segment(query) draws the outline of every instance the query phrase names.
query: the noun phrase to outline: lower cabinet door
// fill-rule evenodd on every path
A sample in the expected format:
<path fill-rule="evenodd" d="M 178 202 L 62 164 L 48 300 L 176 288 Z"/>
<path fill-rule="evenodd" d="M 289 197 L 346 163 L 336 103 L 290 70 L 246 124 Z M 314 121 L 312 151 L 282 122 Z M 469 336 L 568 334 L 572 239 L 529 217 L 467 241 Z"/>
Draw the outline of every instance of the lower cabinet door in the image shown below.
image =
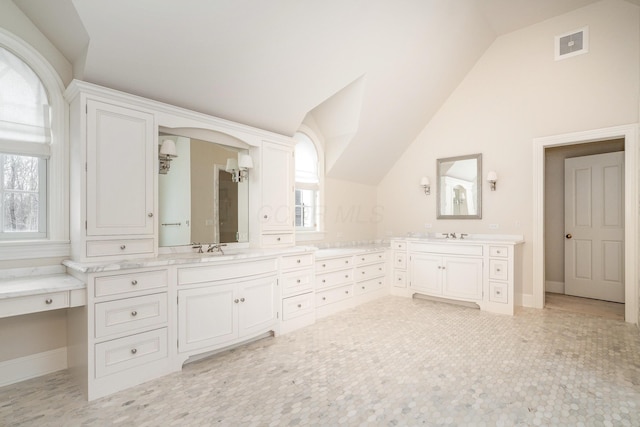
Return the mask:
<path fill-rule="evenodd" d="M 179 333 L 178 345 L 180 353 L 216 345 L 232 340 L 238 336 L 238 326 L 237 315 L 239 303 L 235 303 L 235 284 L 226 285 L 215 285 L 194 289 L 182 290 L 178 291 L 178 313 Z"/>
<path fill-rule="evenodd" d="M 481 258 L 444 257 L 442 265 L 444 274 L 443 293 L 444 297 L 449 297 L 466 300 L 481 301 L 483 297 L 482 292 L 482 282 L 483 262 Z"/>
<path fill-rule="evenodd" d="M 269 277 L 267 278 L 257 279 L 245 282 L 238 288 L 239 306 L 239 336 L 241 337 L 252 334 L 264 332 L 270 328 L 276 320 L 277 305 L 276 282 L 276 277 Z"/>
<path fill-rule="evenodd" d="M 423 254 L 412 254 L 410 260 L 410 287 L 414 290 L 420 292 L 424 292 L 431 295 L 442 295 L 442 256 Z"/>

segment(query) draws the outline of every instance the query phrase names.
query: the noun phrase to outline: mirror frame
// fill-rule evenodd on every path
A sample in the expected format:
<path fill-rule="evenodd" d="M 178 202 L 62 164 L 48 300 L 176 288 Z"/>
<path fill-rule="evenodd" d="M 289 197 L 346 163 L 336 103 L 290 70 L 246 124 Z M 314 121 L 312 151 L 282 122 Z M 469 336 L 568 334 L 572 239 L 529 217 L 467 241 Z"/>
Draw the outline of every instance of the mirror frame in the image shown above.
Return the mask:
<path fill-rule="evenodd" d="M 436 193 L 437 199 L 437 219 L 482 219 L 482 153 L 475 154 L 437 159 L 437 189 Z M 477 214 L 461 215 L 450 215 L 442 213 L 441 198 L 442 186 L 442 167 L 443 163 L 448 163 L 463 160 L 468 160 L 471 159 L 476 159 L 477 165 L 476 175 L 477 195 L 476 203 L 477 207 Z"/>

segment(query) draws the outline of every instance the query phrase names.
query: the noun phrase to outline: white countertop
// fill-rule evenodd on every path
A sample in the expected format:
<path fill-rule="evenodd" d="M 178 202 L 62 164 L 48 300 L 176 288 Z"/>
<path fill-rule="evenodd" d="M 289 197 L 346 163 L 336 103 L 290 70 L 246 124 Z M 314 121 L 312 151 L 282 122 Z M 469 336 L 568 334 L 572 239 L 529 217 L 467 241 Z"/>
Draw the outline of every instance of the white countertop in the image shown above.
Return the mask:
<path fill-rule="evenodd" d="M 0 299 L 12 298 L 33 295 L 44 294 L 56 292 L 67 291 L 86 288 L 85 283 L 67 274 L 57 274 L 34 276 L 27 276 L 19 278 L 15 278 L 6 280 L 0 280 Z"/>
<path fill-rule="evenodd" d="M 382 250 L 385 250 L 389 248 L 388 244 L 381 243 L 379 244 L 363 245 L 348 247 L 327 248 L 323 249 L 318 249 L 315 253 L 316 259 L 320 259 L 366 253 L 367 252 L 374 252 Z"/>
<path fill-rule="evenodd" d="M 401 240 L 411 242 L 463 244 L 519 244 L 524 243 L 524 239 L 522 235 L 509 235 L 487 234 L 470 234 L 463 238 L 459 237 L 460 233 L 457 233 L 458 238 L 447 238 L 434 235 L 435 234 L 423 235 L 414 235 L 394 238 L 391 240 Z"/>

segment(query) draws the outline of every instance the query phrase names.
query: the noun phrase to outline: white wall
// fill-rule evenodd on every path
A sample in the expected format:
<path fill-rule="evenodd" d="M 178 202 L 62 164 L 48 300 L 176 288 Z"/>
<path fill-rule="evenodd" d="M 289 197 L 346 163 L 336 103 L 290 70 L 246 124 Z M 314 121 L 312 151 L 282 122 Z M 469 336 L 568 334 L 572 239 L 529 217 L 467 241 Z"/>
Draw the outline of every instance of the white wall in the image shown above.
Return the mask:
<path fill-rule="evenodd" d="M 524 247 L 522 285 L 515 293 L 532 295 L 532 139 L 538 137 L 638 122 L 639 117 L 640 59 L 640 13 L 638 7 L 621 0 L 605 0 L 598 3 L 500 37 L 490 47 L 439 111 L 380 183 L 378 190 L 378 203 L 384 207 L 384 217 L 378 226 L 378 236 L 400 235 L 410 231 L 424 231 L 425 223 L 433 224 L 431 231 L 481 233 L 522 234 L 527 242 Z M 426 175 L 435 183 L 436 158 L 468 154 L 483 153 L 483 176 L 490 170 L 497 171 L 499 178 L 496 192 L 489 191 L 487 182 L 483 183 L 483 220 L 436 220 L 436 194 L 426 197 L 419 186 L 420 177 Z M 590 27 L 590 53 L 555 62 L 553 48 L 554 36 L 586 26 Z M 489 224 L 498 224 L 499 230 L 489 230 Z"/>
<path fill-rule="evenodd" d="M 35 48 L 56 70 L 65 86 L 73 79 L 72 66 L 69 62 L 21 11 L 11 0 L 2 0 L 0 3 L 0 28 L 18 37 Z"/>

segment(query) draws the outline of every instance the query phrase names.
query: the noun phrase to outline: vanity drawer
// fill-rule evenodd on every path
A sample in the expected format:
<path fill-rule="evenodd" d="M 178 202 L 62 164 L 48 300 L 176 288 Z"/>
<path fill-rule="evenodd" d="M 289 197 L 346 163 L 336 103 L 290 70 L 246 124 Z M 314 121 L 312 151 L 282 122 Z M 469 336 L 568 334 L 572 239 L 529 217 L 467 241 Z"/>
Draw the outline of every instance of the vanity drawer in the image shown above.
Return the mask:
<path fill-rule="evenodd" d="M 407 262 L 407 255 L 404 253 L 395 253 L 394 256 L 394 268 L 402 269 L 406 269 Z"/>
<path fill-rule="evenodd" d="M 286 321 L 301 316 L 313 313 L 314 311 L 314 303 L 315 295 L 311 292 L 305 294 L 284 299 L 282 303 L 283 305 L 283 320 Z"/>
<path fill-rule="evenodd" d="M 313 290 L 313 274 L 311 270 L 307 270 L 299 272 L 283 275 L 281 279 L 283 296 L 293 295 Z"/>
<path fill-rule="evenodd" d="M 302 255 L 287 256 L 283 256 L 281 260 L 281 269 L 292 269 L 305 267 L 309 267 L 313 265 L 313 254 L 300 254 Z"/>
<path fill-rule="evenodd" d="M 320 260 L 316 260 L 316 272 L 321 273 L 324 271 L 329 271 L 338 269 L 343 268 L 349 268 L 352 264 L 352 257 L 350 256 L 348 257 L 335 258 Z"/>
<path fill-rule="evenodd" d="M 144 365 L 150 362 L 167 357 L 168 351 L 167 328 L 159 329 L 122 338 L 101 343 L 95 345 L 95 376 L 98 378 L 125 370 Z"/>
<path fill-rule="evenodd" d="M 104 276 L 95 278 L 94 287 L 95 296 L 99 297 L 122 294 L 132 292 L 151 289 L 164 288 L 168 286 L 168 274 L 167 270 L 158 270 L 120 275 Z"/>
<path fill-rule="evenodd" d="M 277 261 L 274 257 L 273 259 L 268 259 L 229 264 L 207 266 L 205 267 L 188 267 L 178 269 L 178 285 L 182 285 L 209 282 L 240 278 L 256 275 L 271 273 L 277 274 Z"/>
<path fill-rule="evenodd" d="M 406 286 L 407 277 L 406 274 L 408 274 L 404 271 L 394 271 L 393 280 L 393 286 L 405 288 Z"/>
<path fill-rule="evenodd" d="M 509 253 L 508 248 L 509 247 L 503 246 L 490 246 L 489 249 L 489 256 L 492 257 L 503 258 L 507 258 Z"/>
<path fill-rule="evenodd" d="M 356 295 L 358 295 L 377 290 L 384 288 L 385 281 L 383 276 L 379 278 L 376 278 L 360 282 L 355 285 L 355 289 L 354 291 Z"/>
<path fill-rule="evenodd" d="M 349 298 L 353 296 L 353 289 L 351 285 L 349 285 L 316 293 L 316 306 L 320 307 L 329 304 L 341 301 Z"/>
<path fill-rule="evenodd" d="M 159 326 L 167 322 L 167 293 L 156 294 L 99 303 L 95 304 L 95 334 L 96 338 L 121 333 L 138 329 Z"/>
<path fill-rule="evenodd" d="M 154 253 L 154 239 L 123 239 L 121 240 L 115 240 L 87 241 L 86 243 L 87 257 L 92 257 L 111 256 Z"/>
<path fill-rule="evenodd" d="M 506 260 L 502 260 L 490 259 L 489 262 L 489 279 L 505 280 L 509 279 L 508 278 L 508 263 Z"/>
<path fill-rule="evenodd" d="M 385 263 L 376 264 L 359 267 L 355 268 L 355 280 L 358 281 L 365 280 L 376 277 L 384 276 L 385 272 Z"/>
<path fill-rule="evenodd" d="M 407 247 L 407 243 L 403 241 L 393 241 L 391 244 L 391 249 L 398 251 L 406 251 Z"/>
<path fill-rule="evenodd" d="M 442 254 L 462 255 L 483 256 L 483 245 L 465 244 L 453 242 L 433 243 L 416 243 L 412 242 L 409 246 L 409 250 L 412 252 L 424 252 Z"/>
<path fill-rule="evenodd" d="M 290 233 L 284 233 L 282 234 L 268 234 L 262 235 L 262 245 L 265 247 L 289 246 L 294 244 L 294 234 Z"/>
<path fill-rule="evenodd" d="M 366 264 L 376 262 L 380 262 L 385 260 L 385 252 L 376 252 L 374 253 L 368 253 L 354 256 L 356 266 L 357 265 Z"/>
<path fill-rule="evenodd" d="M 490 293 L 489 297 L 490 301 L 495 302 L 504 303 L 508 303 L 508 284 L 504 283 L 489 282 L 489 293 Z"/>
<path fill-rule="evenodd" d="M 69 307 L 69 292 L 66 291 L 34 295 L 11 298 L 0 299 L 0 318 L 44 311 L 52 310 Z"/>
<path fill-rule="evenodd" d="M 326 288 L 336 286 L 343 284 L 348 283 L 352 281 L 352 270 L 348 270 L 338 271 L 324 274 L 320 275 L 316 275 L 316 288 Z"/>

